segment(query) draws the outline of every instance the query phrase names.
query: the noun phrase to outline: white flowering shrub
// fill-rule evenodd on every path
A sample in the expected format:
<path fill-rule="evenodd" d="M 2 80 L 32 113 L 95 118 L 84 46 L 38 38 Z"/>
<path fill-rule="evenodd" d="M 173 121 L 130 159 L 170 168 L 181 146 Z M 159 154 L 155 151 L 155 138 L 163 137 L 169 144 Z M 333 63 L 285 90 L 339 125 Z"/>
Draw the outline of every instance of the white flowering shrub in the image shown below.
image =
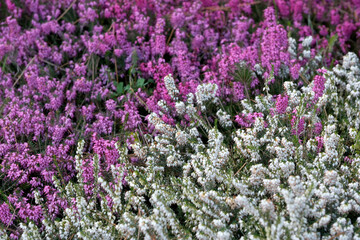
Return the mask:
<path fill-rule="evenodd" d="M 350 53 L 344 57 L 342 65 L 338 65 L 331 71 L 320 70 L 320 74 L 307 86 L 299 87 L 291 82 L 284 82 L 284 97 L 275 99 L 270 93 L 256 97 L 254 101 L 242 100 L 242 115 L 255 116 L 247 127 L 237 128 L 233 118 L 216 97 L 217 86 L 213 84 L 199 85 L 196 94 L 188 94 L 186 102 L 180 100 L 172 76 L 165 77 L 166 88 L 171 89 L 170 95 L 176 103 L 175 107 L 167 106 L 165 102 L 158 103 L 162 110 L 171 111 L 180 121 L 186 114 L 190 119 L 186 125 L 168 125 L 154 112 L 147 119 L 155 128 L 157 134 L 138 136 L 131 150 L 138 160 L 134 165 L 129 160 L 129 150 L 123 146 L 117 146 L 120 156 L 118 165 L 111 167 L 112 176 L 107 179 L 99 175 L 99 162 L 95 156 L 94 175 L 95 180 L 92 197 L 86 196 L 83 189 L 85 184 L 82 180 L 82 149 L 85 142 L 79 142 L 76 160 L 79 181 L 75 184 L 70 182 L 64 187 L 55 179 L 58 189 L 69 204 L 62 219 L 54 221 L 46 217 L 43 222 L 44 228 L 38 229 L 34 224 L 22 225 L 24 239 L 188 239 L 360 239 L 360 125 L 360 64 L 355 54 Z M 305 39 L 303 43 L 305 47 L 311 39 Z"/>

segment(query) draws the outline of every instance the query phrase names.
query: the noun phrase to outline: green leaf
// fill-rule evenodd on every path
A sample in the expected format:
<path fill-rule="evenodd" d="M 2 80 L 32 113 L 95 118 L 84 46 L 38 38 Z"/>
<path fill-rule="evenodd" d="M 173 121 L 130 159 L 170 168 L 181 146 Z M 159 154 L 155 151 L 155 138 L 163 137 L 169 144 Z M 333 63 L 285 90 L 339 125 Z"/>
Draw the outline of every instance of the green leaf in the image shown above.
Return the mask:
<path fill-rule="evenodd" d="M 360 132 L 358 132 L 355 139 L 355 144 L 353 145 L 354 151 L 355 149 L 358 153 L 360 150 Z"/>
<path fill-rule="evenodd" d="M 124 90 L 124 88 L 123 84 L 124 86 L 123 82 L 119 82 L 121 83 L 117 83 L 116 86 L 117 93 L 120 95 L 122 95 Z"/>
<path fill-rule="evenodd" d="M 2 69 L 3 72 L 5 72 L 6 63 L 7 59 L 8 56 L 6 54 L 3 60 Z"/>
<path fill-rule="evenodd" d="M 131 58 L 132 62 L 132 66 L 137 66 L 138 59 L 138 55 L 136 50 L 134 49 L 132 52 Z"/>
<path fill-rule="evenodd" d="M 138 78 L 137 81 L 137 85 L 136 83 L 137 87 L 139 87 L 140 88 L 144 86 L 145 85 L 144 82 L 145 84 L 145 79 L 143 78 Z"/>
<path fill-rule="evenodd" d="M 129 91 L 130 89 L 130 85 L 126 85 L 124 89 L 124 91 Z"/>
<path fill-rule="evenodd" d="M 111 93 L 113 94 L 110 94 L 110 98 L 113 99 L 117 98 L 119 95 L 115 93 Z"/>
<path fill-rule="evenodd" d="M 99 93 L 96 98 L 99 103 L 101 100 L 101 94 Z"/>
<path fill-rule="evenodd" d="M 336 34 L 332 36 L 331 36 L 328 42 L 328 49 L 330 53 L 333 49 L 334 45 L 336 42 L 338 38 L 338 35 Z"/>

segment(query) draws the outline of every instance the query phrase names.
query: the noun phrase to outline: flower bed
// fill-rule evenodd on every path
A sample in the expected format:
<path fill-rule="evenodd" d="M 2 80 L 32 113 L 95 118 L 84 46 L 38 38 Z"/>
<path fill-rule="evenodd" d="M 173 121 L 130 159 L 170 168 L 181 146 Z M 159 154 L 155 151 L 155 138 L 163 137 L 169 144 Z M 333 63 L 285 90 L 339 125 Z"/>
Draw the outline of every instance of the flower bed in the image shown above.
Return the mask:
<path fill-rule="evenodd" d="M 359 124 L 360 68 L 358 42 L 360 4 L 355 1 L 328 2 L 302 1 L 206 1 L 83 1 L 46 1 L 8 0 L 1 4 L 0 43 L 0 179 L 3 183 L 0 189 L 0 237 L 14 239 L 54 239 L 141 239 L 252 239 L 349 239 L 360 238 L 359 156 L 360 146 Z"/>

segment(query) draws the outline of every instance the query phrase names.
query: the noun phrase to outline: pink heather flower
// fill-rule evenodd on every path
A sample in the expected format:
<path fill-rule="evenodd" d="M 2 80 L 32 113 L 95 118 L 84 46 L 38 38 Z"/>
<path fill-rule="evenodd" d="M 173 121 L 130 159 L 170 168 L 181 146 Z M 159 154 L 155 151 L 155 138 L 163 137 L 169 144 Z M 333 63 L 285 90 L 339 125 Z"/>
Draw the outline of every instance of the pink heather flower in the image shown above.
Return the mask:
<path fill-rule="evenodd" d="M 5 203 L 4 203 L 0 205 L 0 221 L 7 226 L 12 225 L 13 221 L 13 216 L 10 211 L 9 206 Z"/>
<path fill-rule="evenodd" d="M 133 101 L 127 101 L 124 105 L 124 110 L 122 113 L 122 115 L 121 120 L 124 125 L 125 123 L 125 130 L 132 129 L 136 129 L 142 122 L 142 120 L 140 116 L 137 108 Z"/>
<path fill-rule="evenodd" d="M 243 99 L 245 99 L 244 88 L 243 84 L 239 82 L 233 82 L 233 96 L 235 101 L 239 101 Z"/>
<path fill-rule="evenodd" d="M 349 158 L 351 157 L 345 156 L 344 159 L 344 161 L 351 164 L 353 161 L 353 159 Z"/>
<path fill-rule="evenodd" d="M 172 13 L 171 18 L 171 23 L 174 28 L 180 28 L 184 25 L 186 17 L 182 9 L 180 8 L 178 8 Z"/>
<path fill-rule="evenodd" d="M 163 56 L 165 54 L 166 50 L 166 39 L 165 35 L 161 35 L 163 34 L 159 35 L 156 35 L 152 47 L 152 53 L 154 56 L 158 54 L 158 55 Z"/>
<path fill-rule="evenodd" d="M 304 130 L 305 120 L 304 118 L 301 118 L 298 125 L 298 134 L 299 136 L 302 132 L 303 133 Z"/>
<path fill-rule="evenodd" d="M 82 116 L 84 117 L 87 122 L 89 122 L 93 119 L 94 115 L 94 112 L 96 108 L 95 104 L 91 103 L 93 104 L 90 104 L 90 105 L 86 107 L 87 106 L 82 106 L 81 111 Z"/>
<path fill-rule="evenodd" d="M 314 102 L 315 102 L 322 96 L 325 89 L 325 84 L 326 80 L 324 76 L 320 75 L 316 75 L 314 78 L 314 85 L 312 90 L 314 91 L 315 95 L 313 101 Z M 325 73 L 324 70 L 319 69 L 318 72 L 323 73 Z"/>
<path fill-rule="evenodd" d="M 348 46 L 346 43 L 350 38 L 352 34 L 357 28 L 355 24 L 347 21 L 343 23 L 336 26 L 336 33 L 338 34 L 340 45 L 343 52 L 346 52 L 346 50 Z"/>
<path fill-rule="evenodd" d="M 247 122 L 246 116 L 243 114 L 238 114 L 240 115 L 236 115 L 235 118 L 235 122 L 239 124 L 240 126 L 245 127 L 250 127 L 251 125 L 251 123 Z"/>
<path fill-rule="evenodd" d="M 275 11 L 273 7 L 269 7 L 265 9 L 264 12 L 265 23 L 267 27 L 268 27 L 272 26 L 276 24 L 276 20 Z"/>
<path fill-rule="evenodd" d="M 331 22 L 330 21 L 331 25 L 338 25 L 340 21 L 340 15 L 336 9 L 332 9 L 330 12 Z"/>
<path fill-rule="evenodd" d="M 313 7 L 315 8 L 316 18 L 319 21 L 321 21 L 325 12 L 325 10 L 326 10 L 324 5 L 318 4 L 317 4 Z"/>
<path fill-rule="evenodd" d="M 230 7 L 232 7 L 234 10 L 234 6 L 236 3 L 237 1 L 237 5 L 240 9 L 240 10 L 244 12 L 244 13 L 251 14 L 251 6 L 253 5 L 254 1 L 255 0 L 235 0 L 231 1 L 231 0 L 229 2 Z M 230 4 L 231 2 L 231 5 Z"/>
<path fill-rule="evenodd" d="M 283 0 L 276 0 L 276 4 L 279 10 L 281 16 L 284 17 L 288 17 L 290 13 L 289 5 L 288 7 L 287 1 Z"/>
<path fill-rule="evenodd" d="M 322 149 L 324 144 L 324 140 L 323 137 L 319 136 L 315 137 L 315 138 L 318 143 L 317 152 L 319 153 Z"/>
<path fill-rule="evenodd" d="M 249 113 L 246 117 L 246 115 L 242 113 L 238 115 L 235 116 L 235 122 L 239 124 L 240 126 L 245 127 L 247 128 L 252 126 L 252 125 L 258 117 L 263 117 L 263 113 L 259 112 L 260 113 L 255 112 L 253 113 Z"/>
<path fill-rule="evenodd" d="M 315 135 L 319 135 L 321 133 L 322 129 L 322 123 L 320 122 L 318 122 L 314 124 L 314 130 L 313 130 Z"/>
<path fill-rule="evenodd" d="M 115 101 L 111 99 L 109 100 L 107 100 L 106 103 L 106 109 L 111 112 L 114 112 L 116 109 L 117 105 Z"/>
<path fill-rule="evenodd" d="M 107 171 L 110 170 L 111 165 L 115 165 L 116 164 L 119 157 L 119 155 L 118 151 L 115 146 L 116 142 L 115 140 L 107 140 L 100 138 L 98 138 L 96 134 L 95 132 L 92 136 L 92 142 L 94 143 L 93 148 L 94 153 L 98 154 L 100 158 L 105 160 L 105 166 Z"/>
<path fill-rule="evenodd" d="M 160 118 L 165 122 L 165 123 L 171 125 L 175 126 L 175 120 L 173 118 L 169 117 L 165 114 Z"/>
<path fill-rule="evenodd" d="M 274 66 L 274 75 L 278 75 L 278 73 L 282 64 L 289 65 L 290 56 L 288 52 L 288 42 L 287 33 L 283 26 L 276 23 L 276 19 L 274 10 L 271 6 L 265 10 L 264 14 L 265 20 L 264 25 L 266 28 L 263 33 L 261 41 L 261 59 L 262 65 L 267 71 L 268 75 L 271 71 Z"/>
<path fill-rule="evenodd" d="M 297 80 L 299 78 L 299 74 L 301 67 L 302 66 L 298 63 L 295 63 L 294 65 L 290 67 L 290 74 L 293 79 Z"/>
<path fill-rule="evenodd" d="M 297 118 L 295 114 L 292 118 L 291 122 L 292 130 L 292 134 L 298 136 L 303 133 L 304 129 L 305 121 L 306 120 L 302 117 L 299 121 L 297 125 Z"/>
<path fill-rule="evenodd" d="M 110 134 L 112 131 L 113 126 L 114 122 L 113 120 L 112 120 L 108 117 L 106 117 L 101 114 L 96 114 L 96 122 L 93 123 L 93 129 L 96 133 L 101 134 Z"/>
<path fill-rule="evenodd" d="M 113 201 L 110 195 L 106 195 L 105 197 L 107 201 L 107 204 L 109 208 L 112 208 L 113 204 Z"/>
<path fill-rule="evenodd" d="M 192 47 L 194 50 L 198 50 L 202 47 L 204 40 L 204 36 L 199 34 L 195 36 L 192 41 Z"/>
<path fill-rule="evenodd" d="M 234 22 L 233 26 L 232 33 L 234 37 L 234 42 L 240 42 L 244 44 L 246 47 L 248 44 L 248 36 L 250 35 L 248 30 L 251 25 L 253 24 L 253 20 L 251 19 L 245 18 L 247 17 L 241 16 L 239 20 Z"/>
<path fill-rule="evenodd" d="M 165 25 L 165 21 L 164 18 L 158 18 L 156 24 L 155 29 L 155 33 L 153 38 L 151 42 L 151 47 L 152 55 L 158 55 L 162 56 L 165 54 L 166 50 L 166 38 L 164 34 L 163 35 Z"/>
<path fill-rule="evenodd" d="M 74 86 L 75 84 L 75 87 L 78 92 L 87 93 L 91 91 L 91 88 L 93 84 L 91 81 L 87 81 L 84 77 L 81 78 L 76 80 Z"/>
<path fill-rule="evenodd" d="M 293 20 L 296 22 L 301 22 L 303 17 L 303 5 L 305 5 L 303 1 L 293 0 L 291 0 L 291 10 L 293 13 Z"/>
<path fill-rule="evenodd" d="M 211 49 L 212 50 L 216 49 L 217 44 L 219 36 L 219 34 L 218 33 L 213 30 L 215 29 L 210 28 L 208 30 L 207 28 L 204 32 L 205 45 Z"/>
<path fill-rule="evenodd" d="M 5 2 L 9 11 L 13 11 L 16 7 L 14 3 L 13 3 L 9 0 L 5 0 Z"/>
<path fill-rule="evenodd" d="M 319 27 L 320 33 L 319 31 L 320 35 L 325 36 L 328 34 L 328 28 L 324 25 L 320 25 Z"/>
<path fill-rule="evenodd" d="M 278 96 L 276 100 L 276 110 L 279 114 L 283 114 L 287 112 L 286 111 L 288 105 L 289 97 L 286 95 L 283 96 L 279 95 Z"/>

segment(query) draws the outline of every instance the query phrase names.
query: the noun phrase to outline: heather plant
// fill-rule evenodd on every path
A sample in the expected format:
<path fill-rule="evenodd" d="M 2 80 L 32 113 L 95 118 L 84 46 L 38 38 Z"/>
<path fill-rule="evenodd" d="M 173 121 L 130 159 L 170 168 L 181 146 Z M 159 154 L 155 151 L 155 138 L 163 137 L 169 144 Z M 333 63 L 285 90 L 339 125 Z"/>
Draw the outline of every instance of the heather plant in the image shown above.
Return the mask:
<path fill-rule="evenodd" d="M 109 1 L 61 0 L 51 1 L 7 0 L 0 2 L 0 179 L 3 183 L 0 189 L 0 228 L 13 239 L 20 238 L 20 224 L 32 223 L 31 229 L 41 228 L 43 219 L 61 219 L 72 203 L 60 196 L 61 188 L 69 182 L 77 183 L 80 167 L 75 164 L 76 143 L 83 139 L 82 175 L 86 199 L 96 193 L 94 156 L 98 156 L 99 172 L 108 182 L 112 181 L 111 165 L 116 165 L 120 156 L 115 146 L 117 142 L 133 151 L 132 144 L 144 144 L 144 135 L 149 134 L 153 137 L 162 134 L 150 120 L 164 121 L 164 126 L 186 131 L 195 124 L 205 146 L 209 138 L 209 130 L 216 128 L 224 137 L 224 146 L 231 147 L 235 141 L 231 136 L 236 128 L 247 129 L 253 127 L 258 118 L 273 116 L 288 116 L 287 126 L 292 135 L 305 142 L 315 136 L 320 152 L 326 142 L 321 134 L 328 121 L 328 114 L 335 117 L 347 164 L 353 162 L 353 151 L 359 151 L 358 130 L 358 114 L 348 109 L 357 106 L 356 55 L 359 51 L 358 35 L 359 29 L 358 17 L 360 6 L 357 1 L 257 1 L 219 0 L 175 1 L 150 0 L 146 1 Z M 265 93 L 269 96 L 270 110 L 253 110 L 253 103 L 263 98 Z M 163 79 L 170 74 L 174 75 L 176 90 Z M 349 50 L 356 53 L 345 57 L 343 65 L 333 68 Z M 316 71 L 321 67 L 333 69 L 325 73 Z M 314 111 L 310 118 L 305 113 L 309 107 Z M 126 166 L 117 166 L 119 172 L 128 171 Z M 37 203 L 35 193 L 43 197 L 43 201 Z M 54 175 L 61 182 L 55 188 Z M 131 157 L 132 165 L 140 160 L 135 157 Z M 305 134 L 311 121 L 311 134 Z M 290 94 L 300 95 L 304 98 L 299 100 Z M 187 107 L 192 100 L 196 107 Z M 289 113 L 288 106 L 297 111 Z M 296 93 L 304 85 L 302 94 Z M 218 99 L 209 104 L 208 99 Z"/>
<path fill-rule="evenodd" d="M 165 85 L 176 105 L 167 107 L 167 111 L 174 111 L 177 120 L 189 118 L 187 125 L 165 123 L 156 112 L 150 114 L 147 121 L 154 126 L 155 133 L 137 137 L 129 150 L 126 146 L 117 145 L 119 156 L 117 164 L 111 165 L 112 178 L 106 180 L 100 173 L 98 154 L 93 157 L 94 190 L 91 196 L 85 195 L 82 162 L 84 141 L 79 142 L 76 160 L 76 167 L 79 181 L 62 187 L 58 179 L 53 179 L 59 191 L 70 202 L 62 220 L 51 222 L 47 216 L 43 221 L 45 228 L 40 229 L 32 223 L 22 226 L 24 239 L 55 236 L 61 239 L 72 237 L 82 239 L 104 238 L 149 239 L 157 238 L 162 239 L 176 238 L 183 239 L 332 239 L 360 239 L 359 154 L 357 147 L 358 137 L 355 133 L 358 128 L 356 121 L 349 128 L 343 128 L 344 118 L 348 119 L 358 114 L 358 100 L 354 99 L 360 66 L 359 59 L 352 52 L 344 57 L 342 65 L 338 65 L 332 70 L 320 69 L 309 85 L 299 88 L 289 80 L 284 83 L 284 95 L 276 98 L 269 93 L 256 97 L 253 103 L 247 99 L 241 100 L 244 115 L 254 115 L 248 126 L 235 129 L 233 117 L 226 112 L 216 94 L 219 87 L 215 84 L 202 84 L 198 86 L 195 94 L 190 93 L 185 100 L 180 98 L 178 89 L 171 75 L 164 78 Z M 133 154 L 136 159 L 132 164 L 128 156 Z"/>

